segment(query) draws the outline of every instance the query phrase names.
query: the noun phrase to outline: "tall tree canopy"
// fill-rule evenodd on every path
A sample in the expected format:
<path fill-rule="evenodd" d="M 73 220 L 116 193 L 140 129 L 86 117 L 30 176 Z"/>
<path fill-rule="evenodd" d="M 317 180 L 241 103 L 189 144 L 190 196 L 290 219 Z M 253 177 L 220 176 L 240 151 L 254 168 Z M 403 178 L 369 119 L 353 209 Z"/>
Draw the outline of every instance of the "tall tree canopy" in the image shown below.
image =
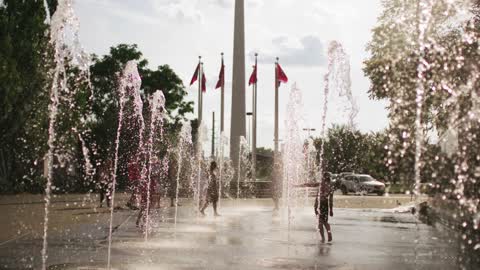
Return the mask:
<path fill-rule="evenodd" d="M 35 163 L 45 150 L 46 144 L 46 138 L 48 95 L 48 71 L 51 62 L 47 57 L 50 46 L 49 42 L 48 27 L 45 23 L 46 15 L 43 1 L 28 1 L 4 0 L 0 8 L 0 190 L 21 189 L 23 184 L 29 185 L 35 182 L 29 177 L 39 170 Z M 56 1 L 48 0 L 51 14 L 55 11 Z M 11 181 L 18 178 L 17 182 Z"/>
<path fill-rule="evenodd" d="M 390 160 L 394 170 L 405 171 L 405 180 L 411 181 L 411 175 L 407 173 L 407 168 L 413 168 L 415 154 L 415 123 L 417 116 L 417 105 L 421 101 L 421 129 L 423 145 L 428 146 L 429 134 L 436 133 L 441 137 L 449 129 L 456 129 L 459 133 L 472 132 L 474 128 L 466 116 L 474 112 L 478 97 L 474 90 L 479 88 L 478 74 L 480 59 L 478 39 L 479 35 L 478 7 L 478 1 L 447 0 L 433 1 L 431 8 L 418 0 L 384 0 L 383 5 L 384 9 L 374 29 L 372 38 L 366 49 L 372 54 L 364 63 L 364 72 L 371 82 L 369 94 L 372 99 L 388 99 L 390 124 L 389 133 L 389 144 Z M 425 38 L 420 37 L 420 24 L 425 27 Z M 423 98 L 419 99 L 417 91 L 420 87 L 424 89 Z M 420 151 L 427 154 L 429 149 L 423 146 Z M 459 16 L 469 10 L 471 16 Z M 426 67 L 420 74 L 419 67 Z M 475 143 L 473 138 L 469 143 Z M 424 20 L 426 15 L 429 20 Z"/>
<path fill-rule="evenodd" d="M 185 101 L 187 94 L 182 81 L 174 71 L 167 65 L 163 65 L 154 70 L 148 69 L 148 61 L 138 49 L 137 45 L 121 44 L 110 48 L 110 53 L 101 57 L 94 56 L 91 68 L 91 78 L 93 95 L 92 108 L 93 116 L 90 124 L 92 132 L 91 145 L 94 152 L 98 153 L 97 160 L 112 159 L 113 147 L 118 124 L 119 106 L 118 86 L 119 79 L 127 62 L 132 60 L 137 62 L 138 69 L 142 80 L 141 93 L 144 104 L 144 119 L 149 120 L 148 107 L 149 98 L 156 90 L 162 90 L 166 99 L 165 105 L 167 116 L 164 125 L 165 133 L 163 134 L 165 141 L 170 141 L 176 138 L 175 133 L 179 131 L 181 122 L 186 120 L 186 114 L 193 112 L 193 103 Z M 126 178 L 126 164 L 137 151 L 137 141 L 132 138 L 138 138 L 138 127 L 135 127 L 135 121 L 126 117 L 124 123 L 122 133 L 120 152 L 120 183 L 124 185 Z M 128 102 L 126 110 L 130 110 L 132 104 Z M 165 149 L 159 152 L 165 154 Z"/>
<path fill-rule="evenodd" d="M 187 95 L 182 81 L 174 71 L 167 65 L 160 66 L 155 70 L 148 69 L 148 61 L 138 49 L 137 45 L 122 44 L 110 48 L 110 54 L 100 57 L 94 56 L 91 71 L 91 78 L 94 96 L 92 108 L 95 121 L 92 125 L 92 129 L 99 147 L 100 151 L 111 151 L 111 145 L 116 132 L 118 117 L 118 80 L 127 62 L 133 60 L 137 62 L 139 72 L 142 79 L 142 98 L 148 106 L 148 97 L 157 90 L 162 90 L 166 98 L 167 120 L 167 125 L 175 125 L 178 129 L 178 124 L 186 119 L 187 114 L 193 112 L 193 103 L 184 100 Z"/>
<path fill-rule="evenodd" d="M 455 215 L 447 218 L 457 221 L 457 215 L 469 219 L 478 212 L 480 193 L 480 157 L 478 153 L 480 146 L 480 87 L 479 73 L 480 69 L 480 0 L 442 0 L 432 1 L 410 0 L 383 0 L 384 10 L 373 32 L 373 36 L 368 46 L 371 57 L 365 61 L 364 73 L 371 80 L 370 97 L 376 99 L 385 99 L 389 101 L 390 130 L 388 151 L 390 169 L 398 175 L 403 175 L 403 182 L 413 184 L 414 161 L 418 166 L 420 178 L 415 180 L 432 183 L 438 199 L 456 198 L 449 202 L 449 207 L 456 206 Z M 475 237 L 471 239 L 462 240 L 462 252 L 469 253 L 474 249 L 478 234 L 472 233 Z M 474 232 L 476 219 L 464 223 L 462 230 Z M 478 265 L 478 256 L 467 256 L 462 268 L 471 263 Z M 437 145 L 428 144 L 429 141 L 440 141 Z M 422 110 L 415 111 L 421 106 Z"/>
<path fill-rule="evenodd" d="M 46 23 L 46 13 L 43 1 L 27 1 L 5 0 L 0 7 L 0 169 L 0 191 L 43 191 L 43 159 L 47 149 L 47 138 L 49 95 L 51 87 L 51 70 L 53 66 L 52 47 L 49 38 L 49 27 Z M 56 151 L 57 158 L 66 155 L 73 159 L 69 163 L 76 163 L 76 169 L 84 170 L 80 163 L 83 163 L 81 140 L 85 140 L 94 156 L 94 160 L 102 160 L 110 153 L 118 122 L 118 79 L 126 63 L 130 60 L 137 61 L 142 80 L 142 98 L 148 108 L 148 98 L 155 90 L 162 90 L 166 98 L 167 119 L 165 123 L 168 131 L 176 132 L 188 113 L 193 112 L 193 104 L 184 100 L 187 94 L 181 80 L 167 64 L 151 70 L 147 67 L 148 63 L 136 45 L 121 44 L 111 48 L 110 53 L 102 57 L 93 56 L 91 70 L 91 86 L 67 58 L 66 65 L 68 80 L 68 88 L 76 90 L 62 92 L 60 97 L 59 114 L 56 127 L 57 132 Z M 77 179 L 68 180 L 65 175 L 58 176 L 60 183 L 53 183 L 72 189 L 72 181 L 81 180 L 85 172 L 74 173 Z M 50 14 L 54 14 L 57 0 L 48 0 Z"/>

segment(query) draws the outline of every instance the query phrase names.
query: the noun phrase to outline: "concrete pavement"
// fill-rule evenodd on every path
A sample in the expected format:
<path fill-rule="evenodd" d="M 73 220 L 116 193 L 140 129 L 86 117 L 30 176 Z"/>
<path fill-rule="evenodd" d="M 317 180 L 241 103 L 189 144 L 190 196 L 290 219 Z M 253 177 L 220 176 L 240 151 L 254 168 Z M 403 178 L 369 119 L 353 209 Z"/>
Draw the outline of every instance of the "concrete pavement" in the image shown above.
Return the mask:
<path fill-rule="evenodd" d="M 310 200 L 305 207 L 292 208 L 289 220 L 287 211 L 273 212 L 271 200 L 258 200 L 222 201 L 221 217 L 213 218 L 209 208 L 207 217 L 199 217 L 195 212 L 191 201 L 183 199 L 179 209 L 176 226 L 174 220 L 174 208 L 157 209 L 152 217 L 153 227 L 149 240 L 145 241 L 143 235 L 135 225 L 135 211 L 119 210 L 115 212 L 114 224 L 116 228 L 113 239 L 112 256 L 114 269 L 392 269 L 458 269 L 458 252 L 455 237 L 449 238 L 433 227 L 418 223 L 412 215 L 407 213 L 396 213 L 392 208 L 403 201 L 408 201 L 409 197 L 401 196 L 383 197 L 367 196 L 336 196 L 335 206 L 349 208 L 335 208 L 335 216 L 331 218 L 334 240 L 331 244 L 323 244 L 319 241 Z M 73 196 L 55 203 L 59 212 L 53 215 L 64 216 L 49 229 L 49 269 L 97 269 L 106 267 L 107 247 L 108 215 L 102 210 L 93 211 L 94 200 L 69 210 Z M 19 238 L 14 238 L 0 243 L 0 268 L 11 269 L 38 269 L 40 262 L 41 237 L 35 232 Z M 23 213 L 29 213 L 28 201 L 22 201 Z M 2 198 L 0 207 L 8 207 Z M 351 208 L 363 204 L 364 208 Z M 6 224 L 2 221 L 2 231 Z"/>

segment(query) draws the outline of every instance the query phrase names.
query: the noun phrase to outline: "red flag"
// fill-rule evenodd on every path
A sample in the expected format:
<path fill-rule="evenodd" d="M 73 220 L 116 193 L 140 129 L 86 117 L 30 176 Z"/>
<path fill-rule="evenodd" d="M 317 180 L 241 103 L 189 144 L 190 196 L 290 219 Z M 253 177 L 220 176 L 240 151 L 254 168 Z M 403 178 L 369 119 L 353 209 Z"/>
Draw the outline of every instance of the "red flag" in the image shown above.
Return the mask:
<path fill-rule="evenodd" d="M 249 80 L 249 86 L 253 84 L 257 83 L 257 67 L 256 65 L 252 68 L 254 68 Z"/>
<path fill-rule="evenodd" d="M 202 92 L 206 92 L 206 77 L 203 73 L 202 71 Z"/>
<path fill-rule="evenodd" d="M 222 64 L 221 69 L 219 74 L 219 78 L 217 83 L 215 89 L 217 89 L 223 86 L 224 86 L 224 79 L 225 81 L 224 74 L 224 69 L 225 67 L 223 63 L 223 59 L 222 62 Z"/>
<path fill-rule="evenodd" d="M 197 66 L 195 71 L 191 80 L 190 85 L 193 85 L 198 79 L 200 67 L 200 62 Z"/>
<path fill-rule="evenodd" d="M 279 85 L 281 82 L 286 83 L 288 82 L 288 78 L 279 64 L 277 62 L 277 78 Z"/>

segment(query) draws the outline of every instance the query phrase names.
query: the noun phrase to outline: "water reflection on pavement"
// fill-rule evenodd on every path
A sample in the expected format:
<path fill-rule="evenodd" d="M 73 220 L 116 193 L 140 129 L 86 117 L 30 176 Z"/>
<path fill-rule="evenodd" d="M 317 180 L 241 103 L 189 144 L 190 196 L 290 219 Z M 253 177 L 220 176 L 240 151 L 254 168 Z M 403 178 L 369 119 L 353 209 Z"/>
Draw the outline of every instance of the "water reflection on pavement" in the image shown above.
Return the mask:
<path fill-rule="evenodd" d="M 456 242 L 445 239 L 435 228 L 417 222 L 411 214 L 369 209 L 335 209 L 335 216 L 330 219 L 332 226 L 334 239 L 332 243 L 320 243 L 316 228 L 316 222 L 311 206 L 294 209 L 290 224 L 284 212 L 273 213 L 269 205 L 249 200 L 236 203 L 223 204 L 220 217 L 215 218 L 208 208 L 207 217 L 199 217 L 194 212 L 192 207 L 184 206 L 179 208 L 179 215 L 175 229 L 172 208 L 158 210 L 153 216 L 154 225 L 149 240 L 145 241 L 143 235 L 135 225 L 134 211 L 120 211 L 116 217 L 118 225 L 113 238 L 112 257 L 114 269 L 335 269 L 386 269 L 391 270 L 402 269 L 457 269 L 456 250 Z M 49 242 L 49 259 L 50 269 L 97 269 L 106 267 L 106 224 L 81 224 L 69 229 L 68 233 L 55 231 L 52 227 L 52 236 Z M 0 246 L 0 262 L 3 268 L 36 268 L 41 239 L 31 236 Z"/>
<path fill-rule="evenodd" d="M 295 210 L 289 228 L 284 214 L 273 215 L 269 207 L 235 207 L 223 208 L 222 217 L 191 218 L 189 211 L 182 211 L 175 231 L 170 221 L 157 223 L 148 242 L 143 241 L 133 223 L 128 224 L 116 234 L 114 245 L 114 259 L 119 262 L 118 267 L 128 269 L 158 269 L 163 266 L 168 269 L 350 269 L 454 269 L 456 265 L 455 255 L 452 244 L 440 237 L 433 228 L 419 223 L 409 214 L 397 214 L 371 210 L 337 209 L 331 221 L 335 240 L 331 243 L 320 243 L 316 228 L 316 222 L 310 207 Z M 158 215 L 157 220 L 163 216 Z"/>

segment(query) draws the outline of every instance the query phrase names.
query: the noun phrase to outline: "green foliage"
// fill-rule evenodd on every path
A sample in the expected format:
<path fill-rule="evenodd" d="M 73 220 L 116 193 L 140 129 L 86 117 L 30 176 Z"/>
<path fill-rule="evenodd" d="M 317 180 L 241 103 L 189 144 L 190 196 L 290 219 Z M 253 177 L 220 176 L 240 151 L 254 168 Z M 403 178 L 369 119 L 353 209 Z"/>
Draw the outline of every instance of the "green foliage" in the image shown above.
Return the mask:
<path fill-rule="evenodd" d="M 87 139 L 89 134 L 87 123 L 91 113 L 90 101 L 92 96 L 88 74 L 84 71 L 79 70 L 70 59 L 66 59 L 65 70 L 66 88 L 59 87 L 59 103 L 57 107 L 57 113 L 55 129 L 55 147 L 54 152 L 56 156 L 54 167 L 54 177 L 53 182 L 57 192 L 80 191 L 90 190 L 93 184 L 87 176 L 82 141 Z"/>
<path fill-rule="evenodd" d="M 263 179 L 267 178 L 272 175 L 273 169 L 273 150 L 269 148 L 259 147 L 261 148 L 257 148 L 257 161 L 256 168 L 257 178 L 259 179 Z"/>
<path fill-rule="evenodd" d="M 391 158 L 389 157 L 388 146 L 389 139 L 387 130 L 381 132 L 369 133 L 363 133 L 360 131 L 344 125 L 334 125 L 328 129 L 326 138 L 324 144 L 324 149 L 323 162 L 326 170 L 332 173 L 352 172 L 359 173 L 368 174 L 377 179 L 383 180 L 395 183 L 399 177 L 396 171 L 392 169 Z M 314 142 L 316 148 L 319 154 L 321 148 L 322 138 L 316 138 Z"/>
<path fill-rule="evenodd" d="M 364 167 L 364 172 L 371 175 L 375 178 L 387 181 L 394 182 L 396 181 L 396 178 L 392 172 L 389 166 L 388 152 L 386 148 L 388 142 L 387 131 L 377 132 L 371 133 L 364 135 L 364 145 L 365 149 L 360 162 L 363 169 Z"/>
<path fill-rule="evenodd" d="M 358 130 L 342 125 L 335 125 L 328 129 L 327 135 L 324 144 L 324 149 L 323 162 L 326 170 L 333 173 L 349 172 L 364 173 L 370 174 L 375 177 L 382 179 L 388 178 L 389 172 L 386 166 L 386 151 L 384 148 L 386 133 L 378 133 L 364 134 Z M 317 138 L 314 142 L 318 152 L 320 152 L 322 142 L 321 138 Z"/>
<path fill-rule="evenodd" d="M 362 170 L 361 165 L 361 161 L 366 153 L 365 139 L 359 130 L 353 130 L 346 126 L 334 126 L 328 130 L 326 144 L 325 142 L 324 149 L 325 164 L 328 170 L 334 172 L 349 172 Z"/>
<path fill-rule="evenodd" d="M 130 45 L 122 44 L 115 47 L 110 47 L 110 55 L 106 55 L 101 58 L 94 56 L 91 68 L 91 80 L 93 96 L 93 101 L 91 105 L 93 116 L 90 124 L 90 128 L 92 132 L 92 147 L 98 154 L 97 160 L 105 160 L 113 157 L 108 155 L 112 152 L 118 123 L 119 104 L 119 98 L 117 90 L 119 87 L 119 79 L 122 73 L 124 67 L 128 61 L 133 60 L 137 61 L 139 70 L 144 69 L 149 62 L 141 57 L 143 53 L 139 52 L 136 45 Z"/>
<path fill-rule="evenodd" d="M 419 50 L 422 44 L 419 38 L 420 0 L 384 0 L 383 5 L 383 12 L 379 18 L 371 40 L 367 47 L 371 55 L 364 63 L 364 72 L 371 82 L 369 92 L 370 98 L 388 100 L 390 124 L 387 143 L 388 147 L 387 157 L 390 169 L 397 178 L 411 185 L 413 181 L 413 171 L 415 159 L 415 126 L 417 103 L 417 89 L 421 87 L 425 90 L 422 105 L 421 117 L 423 146 L 422 150 L 421 175 L 422 181 L 430 181 L 437 178 L 441 182 L 455 181 L 453 176 L 450 158 L 442 154 L 439 148 L 432 145 L 429 141 L 431 133 L 436 133 L 441 137 L 444 132 L 450 129 L 457 130 L 457 134 L 468 135 L 476 130 L 468 128 L 473 124 L 465 117 L 476 110 L 474 105 L 477 94 L 471 89 L 478 89 L 479 85 L 478 74 L 480 59 L 478 39 L 479 28 L 478 11 L 478 0 L 471 7 L 467 1 L 458 1 L 449 6 L 451 1 L 434 1 L 430 19 L 426 26 L 424 50 Z M 452 18 L 469 9 L 475 14 L 472 19 L 466 22 L 452 23 Z M 427 70 L 419 75 L 420 58 L 426 63 Z M 478 159 L 472 157 L 469 162 L 471 167 L 478 167 Z M 441 177 L 450 176 L 450 181 Z M 466 149 L 470 149 L 469 145 L 465 144 Z M 476 141 L 472 137 L 471 144 Z"/>
<path fill-rule="evenodd" d="M 136 45 L 121 44 L 110 48 L 110 53 L 100 58 L 94 55 L 94 63 L 91 67 L 91 79 L 94 95 L 92 105 L 93 116 L 90 125 L 92 136 L 90 143 L 92 149 L 95 149 L 97 163 L 107 159 L 112 159 L 113 148 L 118 124 L 119 104 L 118 95 L 119 79 L 127 62 L 133 60 L 137 62 L 139 73 L 142 79 L 142 98 L 145 105 L 143 115 L 147 124 L 149 120 L 149 98 L 156 90 L 162 90 L 166 99 L 167 118 L 164 123 L 165 133 L 162 137 L 166 140 L 174 139 L 181 126 L 181 122 L 186 120 L 186 114 L 193 112 L 193 104 L 184 100 L 187 94 L 182 81 L 174 71 L 167 65 L 160 66 L 155 70 L 151 70 L 147 67 L 148 63 Z M 138 153 L 139 125 L 138 119 L 132 115 L 133 101 L 129 100 L 125 105 L 125 115 L 122 132 L 120 152 L 119 181 L 122 187 L 126 182 L 127 176 L 127 162 Z M 167 155 L 165 143 L 159 151 L 161 156 Z M 171 145 L 176 143 L 172 140 Z"/>
<path fill-rule="evenodd" d="M 0 7 L 0 94 L 0 192 L 11 191 L 44 191 L 43 159 L 47 150 L 47 140 L 48 118 L 53 62 L 53 47 L 49 40 L 48 28 L 43 1 L 27 1 L 5 0 Z M 166 106 L 168 116 L 165 124 L 168 131 L 174 133 L 178 130 L 186 114 L 193 111 L 192 104 L 183 100 L 187 94 L 181 80 L 168 65 L 161 66 L 154 70 L 147 69 L 148 62 L 135 45 L 122 44 L 111 48 L 110 53 L 100 58 L 93 55 L 93 64 L 91 68 L 91 81 L 66 59 L 67 90 L 61 89 L 56 126 L 54 184 L 59 191 L 91 189 L 90 183 L 85 184 L 85 166 L 81 139 L 86 141 L 94 163 L 110 158 L 118 121 L 118 80 L 125 65 L 130 60 L 136 60 L 143 80 L 143 100 L 148 107 L 148 96 L 156 90 L 163 90 L 167 100 Z M 131 126 L 130 131 L 123 132 L 122 141 L 132 140 L 135 128 Z M 57 0 L 48 0 L 50 14 L 54 13 Z M 122 151 L 122 158 L 127 159 L 132 151 Z M 127 118 L 126 121 L 136 121 Z"/>
<path fill-rule="evenodd" d="M 166 107 L 169 118 L 167 124 L 171 124 L 177 127 L 179 122 L 185 119 L 186 114 L 193 112 L 193 106 L 191 102 L 183 101 L 187 94 L 181 80 L 175 72 L 167 65 L 161 66 L 153 71 L 147 68 L 148 61 L 143 58 L 143 54 L 139 51 L 137 45 L 121 44 L 110 49 L 110 53 L 100 58 L 94 56 L 94 63 L 91 68 L 91 78 L 94 96 L 92 108 L 95 118 L 95 122 L 92 127 L 93 133 L 97 135 L 95 140 L 99 150 L 106 153 L 111 151 L 113 141 L 116 131 L 118 119 L 118 97 L 117 93 L 119 76 L 120 76 L 126 63 L 131 60 L 136 61 L 142 81 L 143 99 L 146 104 L 148 104 L 148 97 L 157 90 L 162 90 L 166 99 Z"/>
<path fill-rule="evenodd" d="M 48 28 L 45 22 L 45 10 L 42 1 L 27 1 L 5 0 L 0 8 L 0 132 L 0 191 L 11 190 L 40 190 L 42 165 L 40 161 L 46 148 L 46 138 L 48 95 L 48 70 L 51 64 L 46 56 L 49 50 L 48 35 Z M 56 1 L 48 1 L 50 5 L 50 12 L 55 11 Z"/>
<path fill-rule="evenodd" d="M 426 47 L 425 51 L 420 51 L 418 26 L 419 20 L 419 0 L 387 0 L 383 2 L 384 9 L 373 31 L 373 36 L 367 47 L 371 55 L 364 63 L 364 72 L 371 82 L 371 86 L 368 93 L 372 99 L 385 99 L 389 101 L 389 113 L 392 128 L 398 129 L 400 133 L 406 132 L 409 139 L 414 132 L 414 124 L 416 116 L 418 79 L 418 68 L 420 58 L 424 58 L 428 66 L 423 83 L 426 90 L 423 103 L 422 120 L 426 131 L 435 129 L 440 130 L 445 129 L 451 117 L 452 110 L 456 105 L 446 101 L 452 97 L 452 89 L 457 89 L 468 81 L 470 75 L 468 71 L 478 63 L 477 44 L 463 39 L 461 34 L 472 30 L 470 25 L 464 29 L 449 27 L 449 19 L 455 16 L 455 8 L 448 8 L 448 1 L 434 1 L 431 17 L 426 29 Z"/>
<path fill-rule="evenodd" d="M 162 90 L 163 93 L 166 99 L 166 107 L 169 118 L 169 122 L 173 124 L 177 124 L 182 121 L 186 120 L 185 116 L 189 113 L 193 113 L 193 102 L 184 101 L 185 96 L 188 94 L 186 91 L 182 81 L 174 71 L 167 65 L 161 65 L 155 71 L 145 70 L 142 82 L 144 93 L 147 95 L 153 94 L 157 90 Z"/>

